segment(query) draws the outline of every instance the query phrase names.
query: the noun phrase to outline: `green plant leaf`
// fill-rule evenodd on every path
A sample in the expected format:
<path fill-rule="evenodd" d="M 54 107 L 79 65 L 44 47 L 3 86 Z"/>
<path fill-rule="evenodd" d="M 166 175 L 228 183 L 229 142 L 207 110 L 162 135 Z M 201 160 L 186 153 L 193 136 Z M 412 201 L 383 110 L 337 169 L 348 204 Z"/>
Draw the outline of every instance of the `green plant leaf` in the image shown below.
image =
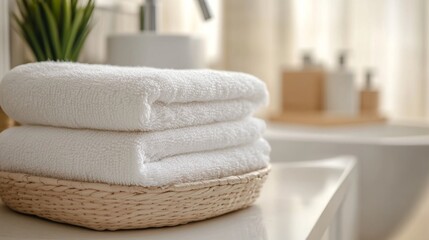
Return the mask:
<path fill-rule="evenodd" d="M 30 9 L 29 8 L 29 2 L 31 1 L 22 0 L 20 1 L 26 10 Z"/>
<path fill-rule="evenodd" d="M 86 23 L 90 20 L 89 19 L 91 16 L 93 12 L 95 5 L 93 1 L 94 0 L 88 0 L 87 4 L 84 8 L 84 18 L 83 22 Z"/>
<path fill-rule="evenodd" d="M 94 10 L 95 6 L 94 2 L 93 0 L 89 0 L 84 8 L 84 12 L 83 16 L 77 35 L 78 36 L 74 44 L 73 45 L 73 52 L 71 53 L 73 61 L 77 61 L 79 57 L 80 52 L 89 33 L 92 29 L 93 28 L 89 26 L 89 22 Z"/>
<path fill-rule="evenodd" d="M 34 51 L 35 55 L 39 62 L 40 61 L 44 61 L 49 59 L 49 57 L 44 54 L 46 53 L 43 52 L 41 47 L 39 43 L 36 39 L 35 34 L 30 26 L 24 24 L 24 31 L 28 36 L 29 39 L 32 44 L 30 44 L 30 46 L 34 45 Z"/>
<path fill-rule="evenodd" d="M 57 24 L 59 24 L 61 20 L 61 12 L 62 4 L 63 0 L 50 0 L 51 3 L 49 8 L 51 9 Z"/>
<path fill-rule="evenodd" d="M 47 32 L 40 12 L 40 8 L 41 8 L 39 4 L 35 4 L 37 5 L 34 5 L 35 9 L 35 18 L 37 26 L 37 29 L 41 36 L 42 37 L 44 50 L 48 59 L 50 60 L 54 59 L 53 56 L 51 49 Z"/>
<path fill-rule="evenodd" d="M 77 3 L 78 5 L 78 0 L 71 0 L 71 14 L 72 18 L 74 18 L 76 14 L 76 12 L 78 8 Z"/>
<path fill-rule="evenodd" d="M 33 31 L 33 29 L 24 23 L 20 21 L 17 15 L 13 14 L 16 23 L 17 23 L 21 30 L 20 32 L 32 50 L 34 55 L 37 60 L 38 61 L 42 61 L 46 59 L 46 58 Z"/>
<path fill-rule="evenodd" d="M 53 14 L 46 3 L 45 2 L 41 2 L 41 6 L 43 7 L 47 21 L 51 40 L 51 45 L 53 46 L 55 59 L 61 59 L 63 55 L 61 49 L 60 42 L 57 25 Z"/>
<path fill-rule="evenodd" d="M 26 32 L 25 32 L 23 24 L 15 13 L 13 13 L 13 17 L 14 21 L 16 24 L 13 24 L 13 28 L 26 42 L 29 46 L 32 51 L 34 56 L 35 56 L 36 60 L 43 59 L 43 55 L 41 55 L 41 53 L 40 49 L 37 50 L 33 43 Z"/>
<path fill-rule="evenodd" d="M 85 28 L 83 33 L 81 34 L 77 40 L 75 45 L 74 48 L 71 58 L 72 61 L 77 61 L 79 57 L 80 53 L 81 50 L 88 35 L 91 30 L 88 26 L 87 28 Z"/>
<path fill-rule="evenodd" d="M 90 18 L 92 15 L 95 5 L 93 1 L 94 0 L 89 0 L 84 8 L 84 11 L 83 18 L 78 31 L 77 36 L 80 36 L 86 34 L 85 32 L 88 27 Z M 78 44 L 76 43 L 73 45 L 75 46 Z M 76 40 L 76 42 L 78 41 L 80 40 Z"/>
<path fill-rule="evenodd" d="M 66 51 L 67 43 L 69 40 L 69 39 L 71 24 L 72 19 L 70 18 L 72 17 L 71 14 L 70 1 L 66 0 L 67 1 L 64 1 L 62 6 L 63 6 L 62 14 L 63 16 L 62 29 L 61 40 L 63 53 L 63 57 L 65 57 Z"/>
<path fill-rule="evenodd" d="M 80 26 L 83 18 L 84 11 L 85 10 L 81 8 L 77 10 L 75 18 L 74 17 L 73 21 L 69 37 L 65 50 L 65 52 L 64 56 L 67 61 L 70 56 L 70 54 L 78 32 Z"/>
<path fill-rule="evenodd" d="M 22 0 L 22 2 L 25 8 L 27 14 L 23 15 L 22 14 L 23 22 L 27 22 L 33 25 L 33 29 L 37 31 L 37 27 L 35 13 L 36 12 L 35 8 L 34 1 L 30 0 Z M 39 35 L 38 33 L 37 35 Z"/>
<path fill-rule="evenodd" d="M 16 2 L 21 16 L 26 16 L 27 14 L 27 8 L 25 4 L 22 2 L 26 2 L 23 0 L 17 0 Z"/>

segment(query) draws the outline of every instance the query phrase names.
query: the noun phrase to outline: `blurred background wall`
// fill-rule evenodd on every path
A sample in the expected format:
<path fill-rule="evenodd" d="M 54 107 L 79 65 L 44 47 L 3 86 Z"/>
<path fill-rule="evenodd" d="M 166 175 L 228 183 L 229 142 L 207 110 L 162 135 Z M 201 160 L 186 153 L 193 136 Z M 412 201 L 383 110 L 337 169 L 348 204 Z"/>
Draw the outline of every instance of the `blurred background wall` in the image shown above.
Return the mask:
<path fill-rule="evenodd" d="M 1 1 L 0 4 L 0 76 L 1 76 L 9 69 L 10 65 L 9 44 L 8 38 L 9 36 L 9 21 L 8 6 L 7 1 Z"/>

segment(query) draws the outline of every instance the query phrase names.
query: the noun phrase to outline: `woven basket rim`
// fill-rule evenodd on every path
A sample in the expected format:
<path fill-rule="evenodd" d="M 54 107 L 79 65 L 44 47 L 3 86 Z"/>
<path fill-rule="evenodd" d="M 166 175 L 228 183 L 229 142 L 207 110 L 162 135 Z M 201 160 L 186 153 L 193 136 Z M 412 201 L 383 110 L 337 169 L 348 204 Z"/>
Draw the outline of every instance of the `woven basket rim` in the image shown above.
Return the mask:
<path fill-rule="evenodd" d="M 255 178 L 262 178 L 270 172 L 271 168 L 270 165 L 265 168 L 239 175 L 224 177 L 223 178 L 207 180 L 191 182 L 162 186 L 153 186 L 121 185 L 105 183 L 84 182 L 73 180 L 58 179 L 54 178 L 37 176 L 32 174 L 0 171 L 0 178 L 4 178 L 12 180 L 17 183 L 22 182 L 33 184 L 41 184 L 47 186 L 54 186 L 58 187 L 63 186 L 69 188 L 104 191 L 105 192 L 125 192 L 127 193 L 134 192 L 132 193 L 159 192 L 157 193 L 173 191 L 188 191 L 222 185 L 232 185 L 240 183 L 246 183 Z"/>

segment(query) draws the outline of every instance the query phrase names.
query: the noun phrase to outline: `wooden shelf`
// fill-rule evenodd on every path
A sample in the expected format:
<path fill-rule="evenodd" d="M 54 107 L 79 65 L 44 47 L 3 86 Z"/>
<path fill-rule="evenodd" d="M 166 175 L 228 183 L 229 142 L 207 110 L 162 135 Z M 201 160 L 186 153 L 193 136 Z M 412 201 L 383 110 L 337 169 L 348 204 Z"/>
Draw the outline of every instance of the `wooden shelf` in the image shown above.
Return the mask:
<path fill-rule="evenodd" d="M 280 122 L 294 124 L 310 125 L 321 126 L 330 126 L 353 125 L 367 124 L 378 123 L 383 123 L 388 120 L 382 116 L 372 115 L 348 116 L 344 116 L 332 115 L 321 112 L 310 112 L 308 113 L 290 113 L 274 114 L 269 117 L 269 120 L 276 122 Z"/>

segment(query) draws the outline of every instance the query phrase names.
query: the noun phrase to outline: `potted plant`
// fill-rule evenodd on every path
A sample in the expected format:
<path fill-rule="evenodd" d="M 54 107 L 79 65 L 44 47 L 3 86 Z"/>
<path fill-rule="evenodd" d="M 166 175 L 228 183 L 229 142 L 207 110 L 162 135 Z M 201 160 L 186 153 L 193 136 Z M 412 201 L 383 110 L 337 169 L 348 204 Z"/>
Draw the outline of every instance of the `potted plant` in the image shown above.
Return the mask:
<path fill-rule="evenodd" d="M 36 60 L 41 61 L 53 60 L 58 61 L 77 61 L 81 50 L 88 35 L 91 30 L 90 20 L 95 6 L 94 0 L 88 0 L 85 4 L 80 0 L 17 0 L 18 12 L 13 14 L 16 29 L 30 48 Z M 0 132 L 12 125 L 17 125 L 17 123 L 7 117 L 0 107 Z"/>
<path fill-rule="evenodd" d="M 77 61 L 80 52 L 88 35 L 91 30 L 90 20 L 95 6 L 93 0 L 88 0 L 84 5 L 78 0 L 17 0 L 18 12 L 13 15 L 16 27 L 21 36 L 28 45 L 37 61 L 57 60 L 70 61 Z"/>

